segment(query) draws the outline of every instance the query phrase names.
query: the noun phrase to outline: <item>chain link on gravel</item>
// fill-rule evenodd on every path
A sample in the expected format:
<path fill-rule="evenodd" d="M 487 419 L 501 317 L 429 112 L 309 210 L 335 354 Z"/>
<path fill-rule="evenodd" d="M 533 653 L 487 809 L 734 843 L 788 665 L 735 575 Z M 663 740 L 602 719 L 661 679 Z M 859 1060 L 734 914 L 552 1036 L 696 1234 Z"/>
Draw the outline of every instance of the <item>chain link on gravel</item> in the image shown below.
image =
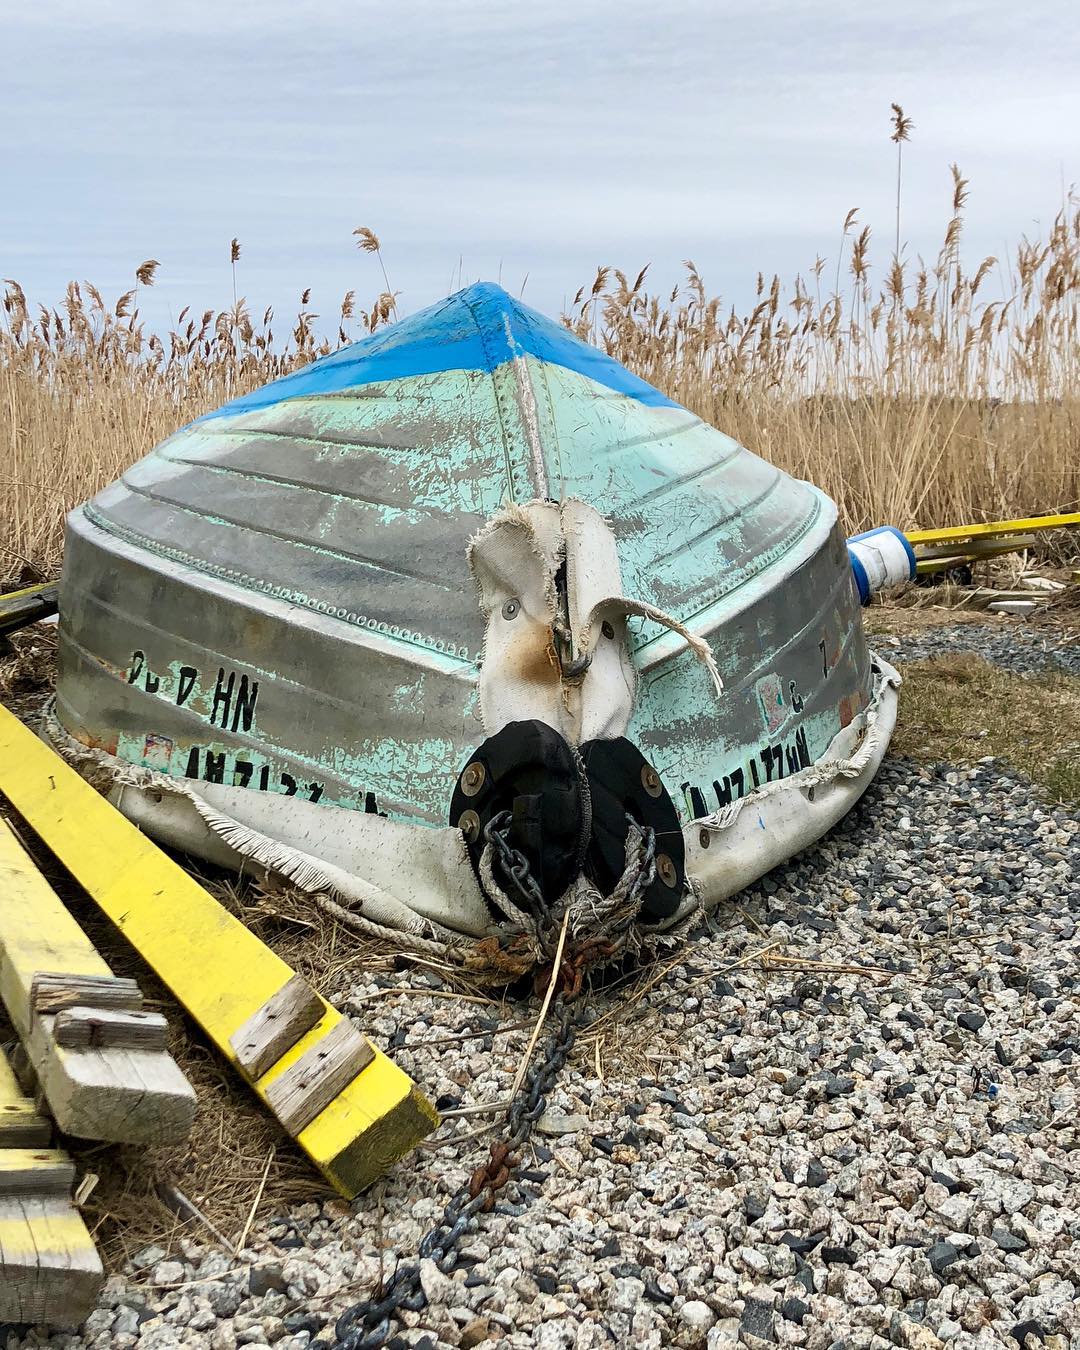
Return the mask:
<path fill-rule="evenodd" d="M 420 1240 L 417 1262 L 398 1267 L 377 1298 L 350 1307 L 336 1320 L 336 1350 L 373 1350 L 384 1345 L 400 1312 L 423 1310 L 427 1301 L 421 1285 L 420 1260 L 431 1259 L 445 1275 L 453 1271 L 462 1239 L 471 1231 L 479 1214 L 492 1210 L 497 1193 L 507 1185 L 519 1160 L 519 1151 L 529 1140 L 537 1122 L 546 1108 L 547 1098 L 565 1064 L 587 1012 L 586 1004 L 574 1004 L 560 993 L 552 1004 L 554 1020 L 542 1055 L 527 1072 L 519 1092 L 507 1113 L 508 1134 L 491 1147 L 488 1161 L 476 1169 L 468 1181 L 450 1200 L 440 1221 Z"/>
<path fill-rule="evenodd" d="M 491 845 L 500 864 L 505 880 L 509 881 L 529 910 L 539 919 L 541 931 L 551 924 L 551 910 L 538 883 L 532 874 L 528 860 L 524 854 L 510 843 L 509 838 L 512 816 L 511 811 L 505 811 L 493 817 L 484 828 L 483 835 L 486 844 Z"/>

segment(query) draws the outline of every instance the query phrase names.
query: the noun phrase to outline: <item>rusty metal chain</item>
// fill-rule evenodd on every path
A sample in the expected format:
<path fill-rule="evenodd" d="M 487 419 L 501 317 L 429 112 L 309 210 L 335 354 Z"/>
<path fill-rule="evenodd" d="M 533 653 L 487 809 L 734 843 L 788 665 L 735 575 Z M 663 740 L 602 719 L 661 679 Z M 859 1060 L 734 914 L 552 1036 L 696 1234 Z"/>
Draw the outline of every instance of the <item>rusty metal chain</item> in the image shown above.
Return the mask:
<path fill-rule="evenodd" d="M 472 1228 L 478 1214 L 492 1210 L 496 1194 L 507 1185 L 518 1162 L 518 1151 L 526 1144 L 546 1106 L 547 1096 L 564 1066 L 587 1012 L 587 1004 L 575 1005 L 559 994 L 552 1004 L 554 1020 L 543 1053 L 527 1071 L 520 1090 L 507 1112 L 508 1135 L 491 1146 L 489 1160 L 475 1170 L 468 1182 L 450 1200 L 440 1221 L 420 1240 L 417 1262 L 399 1266 L 383 1287 L 380 1297 L 349 1307 L 335 1322 L 335 1350 L 375 1350 L 385 1344 L 397 1315 L 406 1311 L 420 1312 L 426 1304 L 420 1276 L 420 1260 L 431 1259 L 447 1275 L 456 1267 L 459 1243 Z"/>
<path fill-rule="evenodd" d="M 556 928 L 551 909 L 530 869 L 528 858 L 509 842 L 511 812 L 505 811 L 494 816 L 484 828 L 483 835 L 486 844 L 490 845 L 498 861 L 503 878 L 513 886 L 519 898 L 536 918 L 536 936 L 545 955 L 550 959 L 554 955 Z M 651 826 L 638 824 L 628 813 L 625 818 L 628 829 L 640 832 L 640 853 L 635 863 L 628 862 L 627 868 L 607 902 L 616 902 L 624 917 L 621 927 L 627 927 L 637 916 L 640 895 L 651 883 L 655 874 L 656 858 L 656 834 Z"/>
<path fill-rule="evenodd" d="M 505 879 L 511 883 L 524 903 L 541 921 L 541 926 L 547 926 L 551 918 L 550 908 L 536 880 L 533 876 L 526 856 L 509 842 L 509 832 L 513 814 L 508 810 L 494 815 L 483 829 L 483 840 L 492 846 Z"/>

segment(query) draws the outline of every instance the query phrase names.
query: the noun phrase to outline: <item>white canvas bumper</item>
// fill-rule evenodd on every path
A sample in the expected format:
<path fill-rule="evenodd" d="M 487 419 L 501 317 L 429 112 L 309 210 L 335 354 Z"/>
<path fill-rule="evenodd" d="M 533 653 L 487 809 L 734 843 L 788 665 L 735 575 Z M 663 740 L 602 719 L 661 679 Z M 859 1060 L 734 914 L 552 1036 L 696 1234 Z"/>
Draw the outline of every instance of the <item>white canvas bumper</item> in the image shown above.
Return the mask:
<path fill-rule="evenodd" d="M 300 889 L 328 898 L 374 933 L 396 932 L 450 947 L 465 947 L 499 930 L 470 866 L 461 831 L 404 824 L 384 817 L 220 785 L 190 782 L 133 766 L 102 751 L 82 747 L 49 716 L 44 733 L 57 749 L 108 790 L 111 800 L 131 820 L 163 843 L 237 870 L 258 870 L 280 875 Z M 694 821 L 684 829 L 690 891 L 676 915 L 654 931 L 668 931 L 750 885 L 763 874 L 818 839 L 850 809 L 873 780 L 895 727 L 899 674 L 883 660 L 875 658 L 870 707 L 836 736 L 824 758 L 796 775 L 766 785 L 714 815 Z"/>

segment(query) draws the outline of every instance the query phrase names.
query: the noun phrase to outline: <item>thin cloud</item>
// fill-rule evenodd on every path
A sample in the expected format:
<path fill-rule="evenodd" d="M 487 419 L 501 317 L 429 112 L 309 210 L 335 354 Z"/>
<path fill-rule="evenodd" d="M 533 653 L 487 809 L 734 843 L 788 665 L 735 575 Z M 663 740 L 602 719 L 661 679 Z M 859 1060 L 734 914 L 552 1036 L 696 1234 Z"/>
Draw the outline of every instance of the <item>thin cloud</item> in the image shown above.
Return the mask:
<path fill-rule="evenodd" d="M 603 260 L 631 269 L 651 261 L 655 280 L 674 280 L 682 257 L 693 256 L 712 288 L 738 304 L 750 296 L 758 268 L 788 277 L 835 249 L 843 214 L 854 204 L 883 242 L 891 229 L 894 162 L 888 138 L 888 104 L 898 99 L 917 121 L 905 158 L 904 227 L 911 251 L 933 254 L 949 208 L 949 161 L 958 160 L 973 185 L 965 245 L 974 253 L 995 251 L 1053 212 L 1077 168 L 1074 129 L 1080 122 L 1076 26 L 1066 6 L 1044 0 L 1022 7 L 1000 0 L 945 5 L 923 0 L 889 11 L 849 0 L 834 4 L 628 0 L 553 0 L 533 8 L 478 0 L 373 5 L 242 0 L 157 7 L 117 0 L 58 0 L 5 14 L 6 75 L 0 98 L 0 154 L 6 206 L 0 218 L 0 273 L 18 276 L 32 296 L 52 300 L 73 275 L 119 292 L 148 251 L 163 261 L 158 284 L 144 299 L 154 322 L 167 322 L 170 308 L 219 304 L 231 297 L 228 240 L 243 240 L 240 284 L 255 305 L 288 306 L 305 285 L 329 315 L 346 289 L 377 291 L 382 280 L 350 244 L 357 221 L 376 226 L 404 308 L 413 308 L 445 292 L 451 274 L 497 276 L 516 287 L 528 271 L 530 300 L 553 311 Z"/>

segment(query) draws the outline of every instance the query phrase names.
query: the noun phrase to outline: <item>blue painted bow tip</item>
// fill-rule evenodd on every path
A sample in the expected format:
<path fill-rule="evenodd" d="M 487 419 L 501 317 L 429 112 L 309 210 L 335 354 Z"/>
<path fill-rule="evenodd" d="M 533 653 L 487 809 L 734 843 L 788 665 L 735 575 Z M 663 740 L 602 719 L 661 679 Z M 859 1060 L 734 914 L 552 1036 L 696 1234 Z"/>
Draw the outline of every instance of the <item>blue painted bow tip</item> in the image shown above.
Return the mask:
<path fill-rule="evenodd" d="M 494 371 L 514 359 L 530 358 L 578 373 L 612 391 L 653 407 L 678 407 L 669 398 L 598 349 L 576 337 L 565 326 L 528 307 L 494 283 L 480 281 L 435 304 L 205 415 L 209 418 L 248 412 L 296 398 L 345 393 L 368 385 L 448 371 Z"/>

